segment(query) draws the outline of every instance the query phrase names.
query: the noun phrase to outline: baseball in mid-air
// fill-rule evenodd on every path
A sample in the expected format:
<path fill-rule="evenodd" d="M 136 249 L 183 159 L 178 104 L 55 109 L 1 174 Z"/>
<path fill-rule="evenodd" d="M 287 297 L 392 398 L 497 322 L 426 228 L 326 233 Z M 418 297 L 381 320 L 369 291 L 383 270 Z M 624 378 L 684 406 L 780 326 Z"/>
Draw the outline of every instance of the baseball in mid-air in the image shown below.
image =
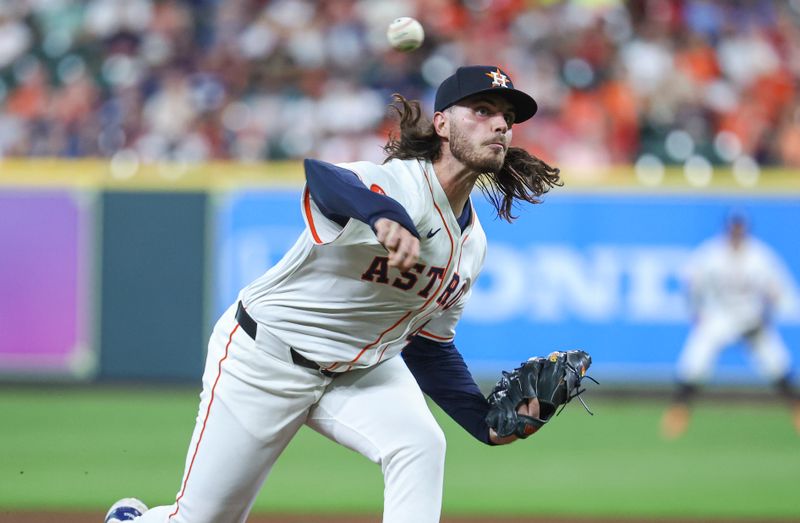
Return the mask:
<path fill-rule="evenodd" d="M 421 24 L 415 19 L 411 17 L 401 17 L 394 20 L 389 26 L 387 30 L 387 37 L 389 42 L 394 49 L 404 52 L 410 52 L 420 47 L 424 40 L 424 30 Z"/>

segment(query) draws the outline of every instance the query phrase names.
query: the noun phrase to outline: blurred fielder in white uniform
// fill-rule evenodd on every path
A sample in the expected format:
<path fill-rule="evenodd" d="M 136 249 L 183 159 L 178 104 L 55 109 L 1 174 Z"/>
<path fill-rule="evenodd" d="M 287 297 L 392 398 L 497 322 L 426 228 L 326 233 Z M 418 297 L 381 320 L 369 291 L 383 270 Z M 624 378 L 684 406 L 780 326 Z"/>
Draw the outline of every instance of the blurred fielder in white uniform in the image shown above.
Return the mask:
<path fill-rule="evenodd" d="M 784 284 L 786 269 L 779 257 L 769 246 L 748 234 L 746 219 L 740 214 L 733 214 L 727 219 L 725 234 L 709 239 L 698 247 L 688 261 L 685 276 L 694 323 L 677 364 L 678 389 L 672 405 L 662 418 L 662 434 L 672 440 L 685 432 L 689 422 L 689 405 L 700 384 L 709 378 L 720 352 L 736 342 L 743 341 L 747 344 L 760 373 L 776 386 L 780 394 L 788 399 L 792 408 L 796 428 L 800 433 L 800 403 L 791 389 L 790 373 L 791 367 L 790 354 L 773 322 L 773 314 L 785 298 Z"/>
<path fill-rule="evenodd" d="M 199 411 L 176 502 L 148 510 L 142 502 L 130 497 L 112 505 L 105 522 L 137 520 L 141 523 L 237 523 L 244 522 L 263 482 L 281 453 L 303 424 L 380 464 L 385 481 L 383 522 L 391 523 L 435 523 L 440 517 L 445 449 L 445 440 L 424 399 L 426 393 L 474 437 L 485 444 L 509 444 L 516 436 L 501 438 L 486 425 L 487 404 L 454 344 L 456 325 L 484 261 L 487 241 L 469 197 L 477 183 L 493 201 L 500 217 L 511 220 L 511 206 L 517 201 L 538 203 L 541 195 L 560 183 L 558 171 L 519 148 L 510 147 L 512 125 L 529 119 L 537 110 L 533 98 L 515 88 L 507 74 L 495 66 L 461 67 L 438 88 L 432 122 L 422 118 L 419 104 L 396 95 L 401 134 L 387 143 L 388 160 L 381 166 L 365 162 L 335 165 L 309 159 L 305 163 L 306 184 L 300 204 L 307 228 L 283 259 L 240 292 L 239 298 L 218 321 L 210 340 Z M 538 417 L 538 400 L 521 404 L 518 411 Z"/>

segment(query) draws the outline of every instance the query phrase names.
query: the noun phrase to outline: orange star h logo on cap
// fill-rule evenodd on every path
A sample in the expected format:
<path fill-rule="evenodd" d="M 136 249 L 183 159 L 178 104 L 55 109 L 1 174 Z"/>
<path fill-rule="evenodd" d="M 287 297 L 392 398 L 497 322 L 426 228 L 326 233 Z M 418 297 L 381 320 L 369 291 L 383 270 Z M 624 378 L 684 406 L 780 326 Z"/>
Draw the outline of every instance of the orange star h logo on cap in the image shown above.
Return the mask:
<path fill-rule="evenodd" d="M 487 77 L 488 76 L 492 78 L 492 86 L 497 87 L 508 87 L 509 78 L 498 69 L 496 71 L 485 73 Z"/>

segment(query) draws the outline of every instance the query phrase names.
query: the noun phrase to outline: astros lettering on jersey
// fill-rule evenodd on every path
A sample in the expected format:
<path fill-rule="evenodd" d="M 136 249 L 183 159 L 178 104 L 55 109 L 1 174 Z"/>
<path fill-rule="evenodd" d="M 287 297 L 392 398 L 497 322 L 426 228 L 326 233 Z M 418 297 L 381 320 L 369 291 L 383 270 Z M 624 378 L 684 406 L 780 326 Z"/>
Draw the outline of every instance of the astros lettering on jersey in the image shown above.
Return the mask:
<path fill-rule="evenodd" d="M 339 165 L 356 174 L 366 187 L 395 199 L 405 208 L 421 235 L 419 263 L 406 272 L 388 266 L 388 255 L 368 224 L 352 219 L 343 227 L 325 217 L 317 207 L 307 188 L 303 192 L 301 206 L 307 229 L 281 261 L 243 290 L 242 299 L 252 317 L 273 334 L 322 367 L 336 372 L 372 366 L 399 353 L 410 337 L 418 334 L 439 341 L 451 341 L 455 335 L 455 327 L 485 258 L 486 237 L 473 208 L 471 222 L 462 231 L 429 161 L 395 159 L 382 165 L 360 162 Z"/>

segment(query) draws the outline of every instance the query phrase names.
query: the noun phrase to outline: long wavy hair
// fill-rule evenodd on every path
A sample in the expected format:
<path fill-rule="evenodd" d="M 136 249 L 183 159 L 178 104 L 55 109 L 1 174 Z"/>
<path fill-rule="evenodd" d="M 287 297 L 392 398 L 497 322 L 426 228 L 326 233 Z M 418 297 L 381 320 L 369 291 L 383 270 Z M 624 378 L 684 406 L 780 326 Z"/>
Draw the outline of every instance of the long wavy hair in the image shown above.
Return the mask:
<path fill-rule="evenodd" d="M 499 217 L 509 222 L 517 218 L 511 212 L 516 200 L 535 204 L 542 203 L 540 197 L 555 186 L 562 186 L 563 182 L 560 178 L 560 169 L 552 167 L 537 157 L 518 147 L 509 147 L 502 168 L 496 172 L 482 173 L 478 180 L 477 184 L 495 208 Z M 384 163 L 394 159 L 416 159 L 434 162 L 440 158 L 442 153 L 442 139 L 436 132 L 431 121 L 424 117 L 418 101 L 405 99 L 402 95 L 394 94 L 391 107 L 399 114 L 399 135 L 391 135 L 383 149 L 388 154 Z"/>

